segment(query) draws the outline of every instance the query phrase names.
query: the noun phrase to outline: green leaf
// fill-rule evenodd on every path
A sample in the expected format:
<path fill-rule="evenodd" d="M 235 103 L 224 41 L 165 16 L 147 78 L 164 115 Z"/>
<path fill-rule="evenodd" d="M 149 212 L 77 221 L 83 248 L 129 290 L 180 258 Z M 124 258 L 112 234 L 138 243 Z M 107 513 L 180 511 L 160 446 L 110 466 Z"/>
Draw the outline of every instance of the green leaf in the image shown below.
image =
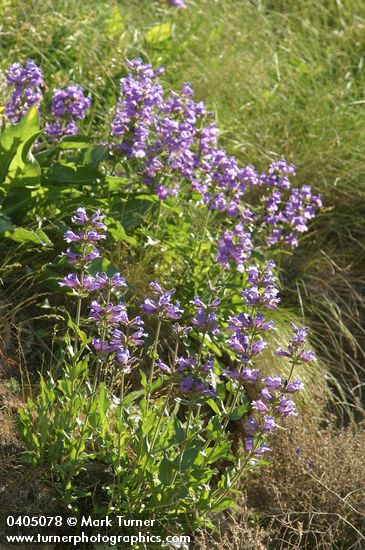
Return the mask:
<path fill-rule="evenodd" d="M 175 439 L 177 443 L 181 443 L 183 441 L 185 434 L 185 432 L 179 419 L 175 417 L 174 420 Z"/>
<path fill-rule="evenodd" d="M 158 476 L 161 482 L 164 486 L 168 486 L 171 485 L 174 475 L 175 467 L 174 463 L 169 460 L 165 457 L 161 462 L 159 468 L 159 472 Z"/>
<path fill-rule="evenodd" d="M 123 225 L 117 220 L 110 217 L 105 219 L 105 222 L 108 227 L 109 234 L 110 234 L 115 242 L 125 242 L 131 245 L 135 248 L 139 247 L 138 246 L 138 241 L 132 237 L 128 236 L 125 231 Z"/>
<path fill-rule="evenodd" d="M 140 370 L 141 382 L 142 387 L 146 389 L 147 387 L 147 379 L 146 375 L 143 370 Z"/>
<path fill-rule="evenodd" d="M 66 163 L 57 163 L 52 166 L 45 175 L 45 184 L 54 183 L 75 186 L 90 185 L 94 185 L 103 181 L 104 177 L 96 168 L 90 165 L 78 165 L 72 162 Z"/>
<path fill-rule="evenodd" d="M 248 405 L 247 404 L 244 404 L 237 407 L 236 406 L 233 410 L 229 415 L 229 419 L 232 420 L 237 420 L 241 418 L 242 418 L 243 415 L 247 413 L 248 409 Z"/>
<path fill-rule="evenodd" d="M 110 277 L 111 277 L 116 273 L 119 271 L 118 268 L 107 259 L 105 258 L 99 258 L 95 260 L 94 260 L 90 266 L 89 269 L 90 274 L 95 276 L 97 273 L 101 273 L 105 272 Z"/>
<path fill-rule="evenodd" d="M 77 335 L 81 342 L 82 343 L 83 343 L 89 340 L 88 339 L 86 333 L 79 328 L 74 322 L 69 314 L 67 314 L 67 326 L 72 329 L 73 332 Z"/>
<path fill-rule="evenodd" d="M 30 242 L 40 245 L 44 247 L 53 247 L 53 244 L 47 236 L 41 229 L 31 230 L 20 227 L 15 227 L 12 232 L 6 231 L 4 236 L 14 241 L 19 243 Z"/>
<path fill-rule="evenodd" d="M 220 414 L 221 412 L 219 408 L 217 403 L 212 399 L 208 399 L 207 402 L 207 403 L 216 414 Z"/>
<path fill-rule="evenodd" d="M 166 22 L 168 23 L 163 23 L 155 26 L 151 28 L 147 31 L 145 36 L 147 44 L 152 47 L 160 44 L 170 39 L 172 35 L 172 26 L 170 22 Z"/>
<path fill-rule="evenodd" d="M 39 120 L 37 108 L 34 105 L 27 113 L 17 124 L 7 126 L 0 136 L 0 183 L 4 182 L 9 183 L 15 180 L 17 183 L 21 182 L 29 184 L 33 184 L 38 183 L 40 175 L 40 167 L 31 152 L 31 148 L 40 133 L 39 128 Z"/>
<path fill-rule="evenodd" d="M 11 222 L 10 218 L 7 216 L 0 214 L 0 233 L 2 233 L 6 231 L 11 231 L 14 229 L 14 225 Z"/>
<path fill-rule="evenodd" d="M 207 458 L 207 463 L 210 464 L 218 460 L 219 459 L 227 456 L 229 451 L 230 446 L 230 442 L 225 442 L 215 447 L 208 448 L 206 452 Z"/>
<path fill-rule="evenodd" d="M 181 470 L 183 471 L 191 467 L 194 463 L 201 450 L 201 445 L 199 445 L 191 447 L 184 452 L 183 455 L 181 463 Z"/>
<path fill-rule="evenodd" d="M 233 507 L 234 505 L 234 500 L 233 502 L 231 498 L 226 498 L 220 501 L 218 499 L 214 502 L 215 501 L 212 502 L 210 510 L 215 513 L 217 512 L 226 510 Z"/>

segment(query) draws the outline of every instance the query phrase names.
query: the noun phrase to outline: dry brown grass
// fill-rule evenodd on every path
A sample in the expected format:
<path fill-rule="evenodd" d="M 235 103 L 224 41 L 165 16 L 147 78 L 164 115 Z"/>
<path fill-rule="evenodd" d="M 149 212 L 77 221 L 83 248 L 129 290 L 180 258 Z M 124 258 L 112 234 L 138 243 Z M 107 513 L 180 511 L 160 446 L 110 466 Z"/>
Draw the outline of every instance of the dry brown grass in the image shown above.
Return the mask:
<path fill-rule="evenodd" d="M 271 542 L 268 548 L 283 549 L 363 550 L 365 546 L 365 473 L 364 463 L 365 425 L 352 425 L 346 428 L 336 429 L 333 424 L 319 428 L 314 421 L 309 423 L 307 418 L 305 422 L 297 419 L 294 427 L 280 435 L 274 445 L 274 461 L 270 467 L 262 469 L 255 477 L 246 480 L 247 500 L 251 507 L 265 519 L 260 523 L 268 525 Z"/>

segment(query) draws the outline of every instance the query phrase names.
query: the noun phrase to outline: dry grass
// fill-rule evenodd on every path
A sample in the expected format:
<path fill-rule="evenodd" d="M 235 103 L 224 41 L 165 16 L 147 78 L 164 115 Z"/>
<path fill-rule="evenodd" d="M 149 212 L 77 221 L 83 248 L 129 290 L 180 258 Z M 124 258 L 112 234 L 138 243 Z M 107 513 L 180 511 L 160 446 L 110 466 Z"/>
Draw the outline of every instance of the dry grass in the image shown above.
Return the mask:
<path fill-rule="evenodd" d="M 365 484 L 363 450 L 365 445 L 365 424 L 353 425 L 346 428 L 336 429 L 332 423 L 325 427 L 318 427 L 315 421 L 308 422 L 308 418 L 303 421 L 295 420 L 295 426 L 277 437 L 274 447 L 274 460 L 271 466 L 260 471 L 255 478 L 246 479 L 247 500 L 251 507 L 265 519 L 260 524 L 267 524 L 271 540 L 270 548 L 285 549 L 362 550 L 365 546 Z"/>

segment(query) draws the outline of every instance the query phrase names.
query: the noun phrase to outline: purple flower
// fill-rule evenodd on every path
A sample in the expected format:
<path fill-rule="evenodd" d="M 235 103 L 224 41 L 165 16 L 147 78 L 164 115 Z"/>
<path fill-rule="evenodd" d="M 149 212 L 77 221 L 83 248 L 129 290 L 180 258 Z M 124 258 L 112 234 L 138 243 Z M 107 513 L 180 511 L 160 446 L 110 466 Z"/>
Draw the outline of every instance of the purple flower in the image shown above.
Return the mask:
<path fill-rule="evenodd" d="M 257 400 L 253 400 L 252 403 L 252 408 L 259 411 L 259 412 L 264 413 L 268 411 L 269 409 L 261 399 Z"/>
<path fill-rule="evenodd" d="M 20 63 L 13 63 L 6 72 L 6 82 L 8 86 L 12 88 L 12 92 L 9 102 L 5 104 L 5 115 L 11 123 L 15 123 L 19 121 L 33 105 L 38 103 L 43 99 L 43 95 L 41 89 L 44 85 L 43 74 L 42 70 L 36 64 L 32 59 L 28 59 L 24 68 Z"/>
<path fill-rule="evenodd" d="M 92 341 L 92 343 L 96 351 L 107 353 L 109 353 L 111 350 L 112 352 L 110 345 L 106 342 L 103 341 L 99 338 L 94 338 Z"/>
<path fill-rule="evenodd" d="M 273 273 L 273 269 L 275 268 L 275 264 L 273 261 L 269 261 L 266 266 L 265 266 L 259 270 L 256 266 L 250 266 L 247 271 L 248 273 L 248 286 L 242 290 L 241 294 L 245 301 L 246 306 L 264 307 L 270 309 L 275 309 L 280 300 L 278 296 L 279 291 L 276 285 L 276 278 Z"/>
<path fill-rule="evenodd" d="M 195 296 L 194 299 L 190 303 L 195 306 L 195 313 L 191 320 L 192 324 L 203 332 L 207 333 L 211 333 L 214 335 L 220 334 L 218 317 L 215 311 L 221 301 L 217 298 L 209 303 L 205 303 L 198 297 L 200 296 Z"/>
<path fill-rule="evenodd" d="M 191 393 L 197 396 L 210 397 L 216 397 L 216 392 L 212 389 L 205 383 L 198 379 L 196 379 L 193 375 L 189 375 L 184 377 L 180 384 L 180 388 L 183 393 Z"/>
<path fill-rule="evenodd" d="M 145 157 L 151 132 L 155 109 L 162 103 L 163 97 L 163 92 L 161 86 L 155 82 L 156 78 L 163 71 L 152 69 L 150 65 L 144 64 L 139 58 L 132 61 L 127 61 L 127 65 L 129 69 L 129 75 L 120 81 L 120 95 L 115 115 L 112 122 L 111 135 L 115 140 L 115 145 L 119 151 L 125 153 L 127 157 L 132 157 L 140 159 Z"/>
<path fill-rule="evenodd" d="M 276 352 L 277 355 L 290 358 L 294 361 L 297 362 L 297 361 L 306 362 L 317 359 L 314 352 L 310 350 L 304 350 L 307 343 L 306 339 L 308 332 L 308 327 L 296 327 L 295 323 L 290 323 L 293 331 L 293 335 L 288 345 L 287 350 L 285 350 L 281 347 L 278 348 Z"/>
<path fill-rule="evenodd" d="M 172 6 L 180 8 L 188 8 L 183 0 L 169 0 L 169 2 Z"/>
<path fill-rule="evenodd" d="M 132 347 L 139 346 L 144 344 L 144 338 L 148 336 L 144 331 L 142 327 L 139 327 L 131 333 L 128 331 L 124 332 L 116 328 L 112 332 L 112 337 L 111 344 L 116 348 L 122 345 L 127 348 Z M 122 324 L 127 327 L 133 327 L 133 320 L 129 322 L 128 317 L 126 310 L 119 321 Z"/>
<path fill-rule="evenodd" d="M 117 351 L 117 362 L 125 373 L 129 373 L 130 372 L 133 365 L 137 360 L 135 357 L 132 357 L 129 350 L 122 347 L 120 347 Z"/>
<path fill-rule="evenodd" d="M 250 355 L 255 356 L 259 355 L 267 346 L 267 344 L 264 340 L 260 339 L 253 342 L 250 347 Z"/>
<path fill-rule="evenodd" d="M 312 195 L 311 186 L 305 185 L 301 188 L 293 188 L 288 196 L 287 192 L 291 187 L 288 176 L 295 175 L 295 171 L 293 165 L 288 165 L 284 160 L 272 164 L 269 171 L 269 175 L 261 177 L 261 184 L 268 186 L 274 187 L 269 195 L 263 198 L 265 213 L 262 220 L 268 229 L 267 243 L 270 247 L 279 243 L 290 247 L 294 247 L 298 246 L 298 238 L 300 234 L 308 230 L 307 222 L 316 215 L 316 209 L 321 208 L 322 204 L 321 195 Z"/>
<path fill-rule="evenodd" d="M 52 97 L 52 104 L 51 111 L 54 118 L 54 122 L 47 122 L 45 128 L 46 135 L 53 139 L 59 138 L 65 135 L 72 135 L 77 134 L 79 130 L 75 120 L 81 120 L 85 118 L 86 111 L 91 107 L 91 100 L 90 96 L 86 97 L 81 86 L 71 85 L 63 89 L 54 89 Z"/>
<path fill-rule="evenodd" d="M 274 432 L 276 430 L 277 426 L 275 419 L 273 416 L 265 416 L 264 418 L 263 431 L 266 435 L 267 434 Z"/>
<path fill-rule="evenodd" d="M 94 300 L 90 306 L 90 311 L 89 318 L 95 321 L 98 326 L 103 323 L 107 326 L 115 326 L 124 321 L 126 313 L 126 309 L 124 304 L 113 305 L 111 302 L 105 305 L 101 305 L 98 301 Z"/>
<path fill-rule="evenodd" d="M 289 416 L 296 416 L 297 414 L 295 406 L 295 403 L 290 399 L 285 397 L 281 397 L 280 400 L 279 405 L 277 408 L 278 413 L 284 417 Z"/>
<path fill-rule="evenodd" d="M 306 362 L 314 360 L 316 360 L 316 356 L 315 352 L 311 351 L 312 350 L 304 351 L 305 350 L 301 351 L 299 356 L 302 361 Z"/>
<path fill-rule="evenodd" d="M 261 392 L 260 395 L 260 397 L 264 398 L 266 400 L 271 400 L 273 396 L 269 391 L 270 390 L 266 387 L 264 387 Z"/>
<path fill-rule="evenodd" d="M 253 247 L 251 232 L 245 229 L 243 223 L 240 223 L 235 226 L 233 230 L 226 231 L 218 241 L 218 251 L 216 257 L 216 261 L 220 262 L 224 269 L 228 269 L 230 264 L 231 259 L 236 265 L 238 271 L 243 272 L 247 261 L 251 254 Z"/>
<path fill-rule="evenodd" d="M 189 392 L 192 389 L 194 380 L 193 381 L 193 377 L 190 375 L 189 375 L 182 380 L 180 384 L 180 388 L 185 394 L 185 392 Z"/>
<path fill-rule="evenodd" d="M 197 362 L 195 358 L 191 357 L 180 357 L 176 359 L 176 365 L 178 365 L 178 371 L 182 371 L 189 370 L 196 367 L 197 366 Z"/>
<path fill-rule="evenodd" d="M 110 279 L 105 272 L 101 274 L 96 274 L 95 279 L 96 283 L 100 286 L 97 288 L 116 288 L 127 287 L 127 283 L 123 277 L 121 277 L 120 273 L 115 273 Z"/>
<path fill-rule="evenodd" d="M 180 302 L 173 303 L 171 300 L 172 296 L 175 291 L 173 288 L 165 293 L 157 281 L 156 281 L 150 284 L 150 285 L 154 292 L 156 299 L 154 300 L 149 298 L 145 299 L 142 305 L 141 304 L 142 312 L 146 315 L 154 315 L 161 318 L 172 319 L 178 319 L 182 316 L 183 312 L 180 308 Z"/>
<path fill-rule="evenodd" d="M 265 453 L 266 452 L 270 452 L 273 450 L 264 443 L 261 446 L 255 449 L 255 454 L 260 455 Z"/>
<path fill-rule="evenodd" d="M 271 390 L 274 390 L 282 387 L 283 383 L 282 378 L 278 376 L 268 376 L 263 378 L 262 377 L 262 381 L 266 386 L 268 388 Z"/>
<path fill-rule="evenodd" d="M 165 373 L 170 374 L 172 372 L 170 367 L 163 362 L 161 361 L 163 360 L 158 359 L 155 363 L 155 364 L 159 369 Z"/>
<path fill-rule="evenodd" d="M 253 317 L 245 313 L 242 313 L 237 316 L 231 317 L 228 320 L 228 324 L 227 329 L 230 330 L 237 331 L 237 329 L 243 330 L 244 329 L 250 329 L 255 327 L 255 332 L 257 333 L 262 331 L 263 332 L 270 330 L 274 327 L 274 322 L 270 320 L 271 321 L 265 321 L 265 316 L 261 313 L 257 313 L 255 317 Z"/>
<path fill-rule="evenodd" d="M 58 283 L 61 286 L 66 286 L 73 289 L 81 287 L 80 286 L 80 282 L 77 275 L 78 274 L 72 273 L 64 277 L 63 281 Z"/>
<path fill-rule="evenodd" d="M 304 384 L 300 381 L 296 380 L 291 382 L 286 386 L 286 391 L 289 393 L 294 393 L 303 389 L 304 388 Z"/>
<path fill-rule="evenodd" d="M 75 242 L 79 243 L 82 242 L 94 242 L 102 239 L 106 239 L 106 235 L 99 233 L 96 229 L 91 229 L 87 232 L 80 230 L 76 233 L 68 229 L 65 233 L 64 238 L 68 243 Z"/>
<path fill-rule="evenodd" d="M 260 374 L 260 373 L 259 369 L 253 369 L 246 367 L 244 367 L 240 375 L 241 379 L 245 381 L 252 383 L 257 382 L 259 378 Z"/>
<path fill-rule="evenodd" d="M 244 424 L 244 430 L 247 435 L 252 436 L 259 430 L 259 424 L 255 421 L 254 417 L 250 417 Z"/>

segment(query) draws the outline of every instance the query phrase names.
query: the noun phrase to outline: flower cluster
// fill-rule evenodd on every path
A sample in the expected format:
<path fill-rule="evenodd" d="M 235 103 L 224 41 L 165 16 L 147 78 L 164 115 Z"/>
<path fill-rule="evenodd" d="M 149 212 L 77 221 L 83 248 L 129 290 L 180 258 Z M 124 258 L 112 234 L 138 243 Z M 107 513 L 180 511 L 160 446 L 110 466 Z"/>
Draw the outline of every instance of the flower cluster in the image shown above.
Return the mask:
<path fill-rule="evenodd" d="M 58 139 L 66 135 L 73 135 L 78 133 L 79 129 L 75 120 L 83 120 L 87 111 L 91 105 L 91 97 L 84 96 L 84 91 L 81 86 L 71 85 L 63 89 L 54 89 L 52 97 L 52 105 L 51 110 L 54 120 L 53 122 L 47 122 L 45 126 L 45 133 L 52 139 Z"/>
<path fill-rule="evenodd" d="M 283 159 L 270 165 L 267 173 L 258 173 L 251 164 L 242 168 L 236 158 L 218 146 L 217 136 L 219 132 L 203 102 L 194 100 L 194 93 L 189 83 L 185 83 L 180 91 L 170 91 L 166 95 L 157 78 L 164 73 L 164 69 L 156 69 L 139 59 L 127 61 L 128 74 L 120 81 L 120 95 L 111 126 L 111 138 L 109 144 L 115 166 L 124 159 L 134 159 L 133 165 L 140 181 L 149 186 L 161 200 L 182 193 L 194 196 L 209 209 L 225 219 L 226 230 L 217 242 L 217 259 L 226 270 L 233 264 L 240 272 L 244 269 L 253 247 L 262 244 L 262 239 L 269 246 L 296 247 L 301 234 L 308 230 L 308 222 L 314 218 L 317 210 L 322 204 L 320 195 L 313 194 L 309 185 L 292 188 L 290 179 L 295 176 L 295 168 Z M 78 132 L 77 121 L 83 119 L 92 99 L 86 96 L 81 86 L 72 85 L 53 92 L 51 112 L 52 116 L 45 122 L 45 133 L 52 141 Z M 5 106 L 5 112 L 10 121 L 17 122 L 31 106 L 42 99 L 43 76 L 41 69 L 30 59 L 24 68 L 18 63 L 13 64 L 7 72 L 7 81 L 14 89 L 10 102 Z M 184 2 L 174 0 L 175 4 L 184 7 Z"/>
<path fill-rule="evenodd" d="M 25 66 L 17 62 L 12 64 L 6 72 L 6 81 L 8 86 L 12 88 L 12 92 L 9 102 L 5 104 L 5 114 L 10 122 L 15 123 L 19 121 L 24 116 L 31 106 L 39 103 L 43 99 L 42 88 L 44 85 L 43 72 L 32 59 L 28 59 Z"/>
<path fill-rule="evenodd" d="M 251 265 L 247 270 L 248 279 L 247 280 L 247 287 L 242 290 L 241 294 L 244 299 L 244 303 L 248 306 L 253 306 L 257 308 L 262 308 L 275 309 L 280 300 L 278 296 L 279 292 L 276 283 L 277 279 L 273 272 L 276 264 L 271 260 L 261 269 L 254 265 Z"/>
<path fill-rule="evenodd" d="M 216 255 L 216 260 L 222 265 L 224 269 L 229 269 L 231 260 L 235 263 L 238 272 L 244 272 L 247 261 L 250 257 L 253 249 L 252 233 L 245 224 L 247 217 L 241 221 L 231 230 L 228 230 L 224 232 L 223 236 L 218 239 L 217 243 L 218 251 Z"/>
<path fill-rule="evenodd" d="M 271 450 L 267 444 L 267 437 L 277 429 L 279 419 L 297 415 L 296 406 L 291 396 L 304 388 L 301 381 L 291 379 L 295 365 L 315 359 L 315 354 L 307 349 L 307 328 L 298 328 L 292 323 L 293 335 L 286 349 L 279 348 L 276 353 L 289 359 L 291 364 L 291 371 L 287 379 L 280 376 L 263 375 L 255 363 L 267 346 L 264 334 L 274 328 L 274 322 L 266 317 L 266 312 L 275 309 L 279 301 L 274 261 L 261 265 L 252 264 L 245 269 L 246 284 L 241 293 L 245 310 L 239 314 L 231 316 L 223 328 L 217 311 L 221 300 L 217 297 L 205 302 L 198 295 L 190 302 L 194 309 L 190 322 L 192 326 L 182 326 L 176 322 L 171 326 L 176 339 L 175 351 L 169 362 L 157 355 L 161 324 L 179 320 L 185 314 L 178 301 L 173 301 L 174 289 L 165 291 L 157 280 L 150 284 L 152 296 L 145 299 L 141 305 L 141 316 L 130 317 L 126 306 L 123 302 L 113 303 L 113 296 L 128 285 L 118 272 L 109 277 L 106 273 L 91 275 L 87 272 L 89 264 L 99 254 L 94 243 L 106 238 L 107 228 L 99 211 L 89 216 L 84 208 L 78 208 L 72 220 L 78 229 L 65 231 L 65 240 L 78 248 L 76 252 L 70 249 L 66 251 L 66 260 L 77 268 L 78 272 L 67 275 L 59 285 L 71 288 L 80 299 L 96 292 L 98 297 L 91 299 L 89 318 L 94 324 L 97 336 L 93 338 L 92 345 L 101 357 L 113 362 L 120 373 L 129 374 L 133 367 L 140 363 L 148 334 L 144 330 L 143 316 L 156 320 L 158 324 L 153 349 L 150 377 L 150 385 L 155 374 L 159 372 L 168 377 L 170 384 L 188 399 L 196 402 L 204 398 L 217 398 L 216 383 L 221 375 L 231 380 L 234 402 L 243 394 L 247 395 L 247 385 L 255 385 L 257 397 L 250 402 L 250 413 L 244 424 L 244 452 L 260 455 Z M 219 368 L 213 376 L 214 360 L 204 350 L 204 338 L 221 335 L 222 331 L 230 334 L 225 343 L 235 359 L 234 365 L 219 375 Z M 179 352 L 182 340 L 194 330 L 198 332 L 201 344 L 197 356 Z"/>
<path fill-rule="evenodd" d="M 194 306 L 195 310 L 194 316 L 193 316 L 191 321 L 193 326 L 200 332 L 204 334 L 212 334 L 216 336 L 220 334 L 219 323 L 218 317 L 216 311 L 217 308 L 220 303 L 220 299 L 216 298 L 209 303 L 205 303 L 201 300 L 199 296 L 195 296 L 191 302 Z"/>
<path fill-rule="evenodd" d="M 241 292 L 245 305 L 251 313 L 242 313 L 228 319 L 227 329 L 233 333 L 227 343 L 234 354 L 238 364 L 238 368 L 226 370 L 224 374 L 240 386 L 248 384 L 254 384 L 260 387 L 259 397 L 251 402 L 251 408 L 259 417 L 251 416 L 245 423 L 245 440 L 244 447 L 246 451 L 261 454 L 271 449 L 266 445 L 266 437 L 277 429 L 277 417 L 293 416 L 297 414 L 294 401 L 289 396 L 304 388 L 303 382 L 286 380 L 279 376 L 262 376 L 259 368 L 253 368 L 252 364 L 267 346 L 266 342 L 263 338 L 264 333 L 274 328 L 273 320 L 266 320 L 263 311 L 267 309 L 271 310 L 276 308 L 279 301 L 276 283 L 276 278 L 273 273 L 275 266 L 274 262 L 270 262 L 261 268 L 251 265 L 247 271 L 247 287 Z M 315 359 L 315 354 L 304 350 L 307 329 L 292 326 L 294 334 L 286 352 L 279 347 L 277 354 L 291 358 L 295 362 Z"/>
<path fill-rule="evenodd" d="M 156 280 L 155 282 L 149 283 L 154 295 L 154 299 L 146 298 L 141 306 L 143 314 L 156 316 L 161 319 L 177 319 L 181 318 L 183 312 L 180 308 L 179 302 L 173 303 L 171 300 L 174 290 L 164 291 Z"/>
<path fill-rule="evenodd" d="M 290 342 L 289 342 L 287 350 L 283 350 L 280 346 L 277 351 L 277 355 L 290 358 L 293 363 L 307 362 L 316 359 L 315 353 L 311 350 L 307 350 L 305 349 L 307 342 L 306 338 L 309 329 L 306 327 L 302 327 L 298 328 L 294 323 L 290 323 L 293 331 L 293 336 Z"/>
<path fill-rule="evenodd" d="M 310 185 L 291 189 L 290 178 L 295 176 L 295 167 L 284 160 L 272 163 L 267 173 L 258 173 L 251 164 L 242 168 L 235 157 L 218 147 L 217 138 L 219 132 L 203 102 L 194 100 L 194 93 L 189 83 L 185 83 L 179 92 L 171 91 L 165 96 L 164 91 L 156 80 L 163 71 L 137 60 L 127 62 L 129 73 L 121 82 L 120 88 L 121 92 L 111 130 L 112 139 L 110 146 L 117 156 L 137 159 L 136 168 L 143 182 L 153 189 L 160 199 L 164 200 L 181 192 L 200 195 L 200 200 L 208 209 L 226 217 L 227 229 L 217 243 L 217 259 L 227 270 L 232 263 L 242 272 L 251 250 L 263 238 L 266 244 L 293 247 L 297 246 L 299 235 L 307 230 L 307 225 L 321 206 L 321 196 L 312 194 Z M 253 207 L 248 208 L 250 189 L 254 191 Z"/>
<path fill-rule="evenodd" d="M 114 139 L 113 146 L 125 154 L 129 158 L 145 158 L 151 127 L 154 117 L 154 109 L 158 107 L 162 101 L 163 95 L 162 87 L 156 82 L 157 76 L 164 72 L 160 69 L 152 69 L 151 65 L 143 64 L 139 58 L 133 61 L 127 61 L 127 66 L 130 72 L 120 83 L 120 96 L 118 102 L 116 113 L 112 122 L 111 135 Z"/>
<path fill-rule="evenodd" d="M 123 372 L 129 372 L 132 366 L 138 359 L 132 355 L 133 349 L 142 345 L 147 334 L 143 330 L 144 321 L 139 316 L 129 319 L 126 306 L 122 302 L 115 304 L 110 300 L 113 293 L 127 287 L 126 281 L 118 272 L 109 277 L 106 273 L 97 274 L 93 276 L 88 273 L 88 268 L 94 259 L 100 257 L 100 251 L 95 247 L 95 243 L 106 238 L 107 227 L 103 220 L 105 216 L 98 211 L 89 216 L 84 208 L 79 207 L 76 211 L 71 221 L 80 228 L 78 230 L 66 230 L 64 237 L 67 243 L 73 243 L 77 248 L 76 252 L 69 248 L 65 254 L 67 262 L 73 265 L 80 272 L 68 274 L 59 284 L 72 289 L 79 298 L 90 297 L 93 292 L 99 296 L 91 301 L 89 317 L 95 324 L 98 335 L 92 341 L 95 351 L 105 354 L 112 354 L 117 364 L 121 366 Z"/>
<path fill-rule="evenodd" d="M 216 397 L 216 393 L 212 386 L 211 373 L 213 369 L 213 359 L 200 360 L 190 356 L 186 357 L 185 356 L 176 357 L 172 367 L 169 366 L 160 359 L 156 362 L 156 366 L 164 373 L 170 375 L 175 381 L 179 383 L 179 387 L 182 393 L 198 399 L 202 397 Z"/>
<path fill-rule="evenodd" d="M 108 357 L 125 373 L 129 373 L 138 360 L 136 349 L 144 345 L 147 334 L 144 330 L 144 320 L 140 315 L 130 318 L 124 302 L 113 303 L 112 296 L 116 291 L 128 287 L 125 280 L 118 272 L 109 277 L 106 273 L 92 275 L 87 271 L 93 259 L 100 257 L 100 253 L 95 247 L 95 243 L 106 238 L 106 226 L 103 221 L 104 216 L 98 211 L 89 216 L 84 208 L 78 208 L 71 220 L 79 229 L 65 231 L 64 237 L 67 243 L 72 243 L 76 250 L 68 248 L 65 254 L 67 262 L 73 265 L 77 271 L 66 275 L 59 285 L 70 289 L 81 299 L 96 293 L 97 297 L 91 300 L 89 318 L 95 325 L 98 336 L 92 339 L 92 345 L 96 351 Z M 157 369 L 172 376 L 172 380 L 179 386 L 181 392 L 195 398 L 216 396 L 212 387 L 210 374 L 213 367 L 213 361 L 202 357 L 200 352 L 198 359 L 191 357 L 186 358 L 175 356 L 171 367 L 160 359 L 154 363 Z M 144 300 L 140 307 L 142 316 L 154 318 L 160 322 L 180 319 L 184 312 L 179 303 L 172 300 L 174 289 L 165 291 L 157 280 L 150 284 L 153 297 Z M 195 308 L 195 313 L 191 320 L 192 326 L 180 326 L 177 322 L 172 327 L 178 342 L 187 336 L 194 328 L 205 335 L 209 333 L 215 335 L 219 334 L 219 324 L 216 309 L 219 304 L 219 298 L 205 304 L 197 295 L 192 302 Z"/>
<path fill-rule="evenodd" d="M 268 177 L 262 177 L 262 184 L 266 185 L 268 189 L 273 188 L 268 195 L 263 197 L 264 210 L 263 219 L 264 223 L 267 224 L 269 231 L 267 238 L 267 244 L 271 246 L 281 242 L 286 245 L 292 247 L 298 246 L 298 239 L 299 235 L 308 230 L 308 221 L 314 218 L 316 213 L 316 209 L 322 206 L 321 195 L 313 195 L 309 185 L 304 185 L 301 189 L 297 188 L 293 188 L 288 197 L 286 191 L 292 187 L 287 176 L 295 174 L 294 165 L 287 165 L 285 161 L 281 160 L 280 162 L 271 164 Z"/>

